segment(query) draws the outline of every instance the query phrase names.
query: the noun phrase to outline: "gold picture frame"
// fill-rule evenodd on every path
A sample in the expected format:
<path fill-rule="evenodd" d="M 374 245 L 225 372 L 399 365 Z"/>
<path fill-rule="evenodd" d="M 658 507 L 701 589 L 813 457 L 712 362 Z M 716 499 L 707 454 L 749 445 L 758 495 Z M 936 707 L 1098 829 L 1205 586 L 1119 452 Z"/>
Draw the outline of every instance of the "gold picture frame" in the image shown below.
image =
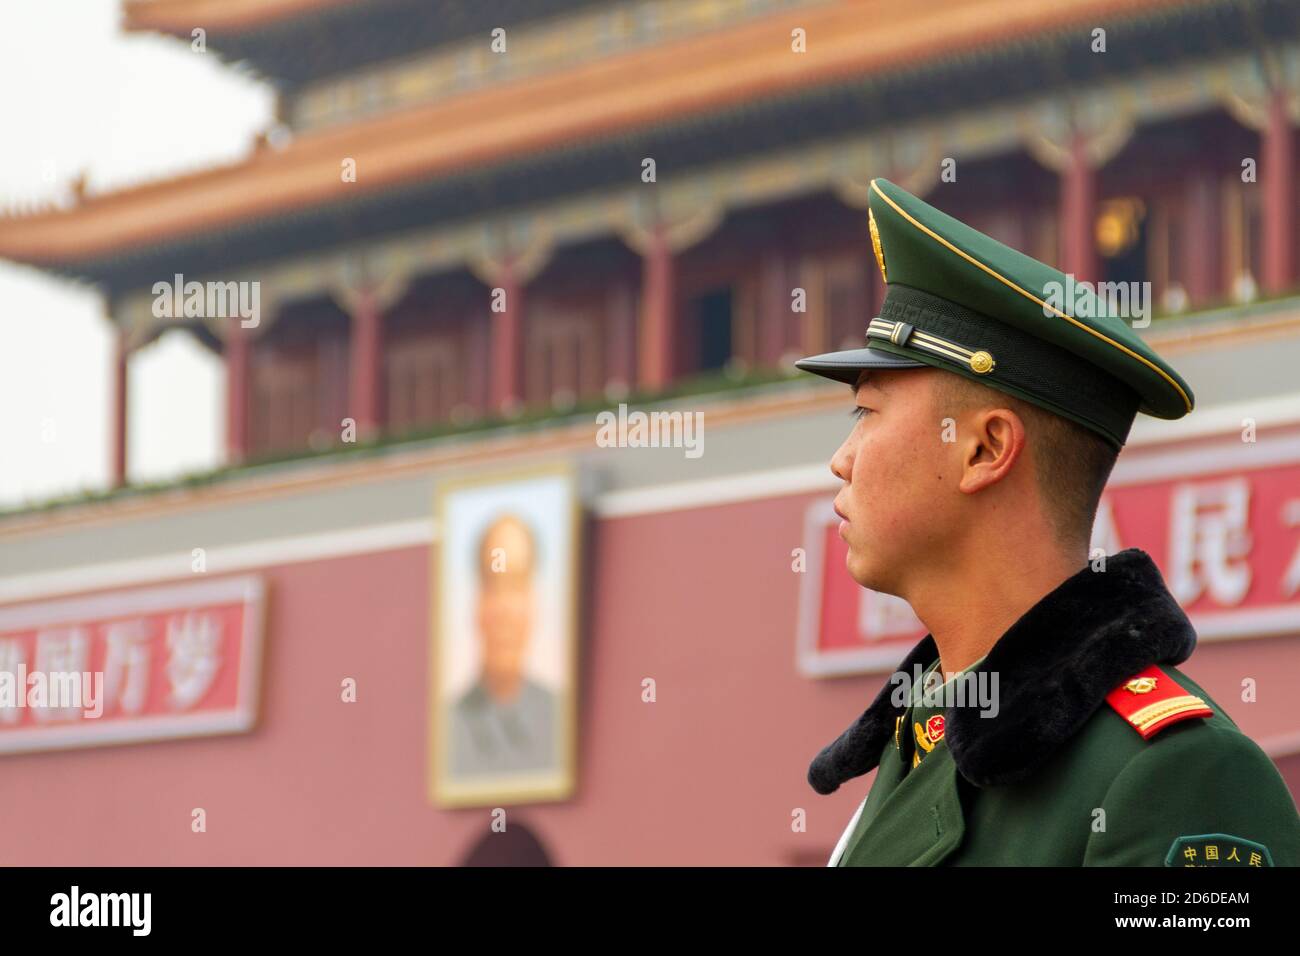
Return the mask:
<path fill-rule="evenodd" d="M 582 514 L 575 467 L 567 461 L 488 471 L 438 480 L 434 496 L 435 534 L 430 554 L 429 799 L 438 806 L 459 807 L 565 800 L 572 796 L 576 783 L 579 614 L 578 583 L 582 567 Z"/>

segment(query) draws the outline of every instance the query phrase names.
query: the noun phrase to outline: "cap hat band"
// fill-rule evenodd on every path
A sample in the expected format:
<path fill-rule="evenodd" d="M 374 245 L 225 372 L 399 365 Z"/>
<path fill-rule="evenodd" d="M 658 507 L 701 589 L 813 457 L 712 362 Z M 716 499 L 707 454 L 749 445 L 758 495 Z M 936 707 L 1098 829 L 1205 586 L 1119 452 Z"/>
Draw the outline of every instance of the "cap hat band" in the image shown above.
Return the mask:
<path fill-rule="evenodd" d="M 987 350 L 972 350 L 949 339 L 923 331 L 906 322 L 873 318 L 867 329 L 868 342 L 872 337 L 884 339 L 897 346 L 908 346 L 965 364 L 978 374 L 986 374 L 992 371 L 996 364 Z"/>

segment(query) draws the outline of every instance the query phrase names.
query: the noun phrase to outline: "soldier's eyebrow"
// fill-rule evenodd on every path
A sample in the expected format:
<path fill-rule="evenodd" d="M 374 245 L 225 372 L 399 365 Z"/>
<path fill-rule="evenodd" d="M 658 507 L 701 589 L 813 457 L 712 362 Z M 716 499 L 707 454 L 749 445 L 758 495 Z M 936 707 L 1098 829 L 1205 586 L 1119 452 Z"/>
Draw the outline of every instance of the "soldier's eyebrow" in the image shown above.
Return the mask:
<path fill-rule="evenodd" d="M 864 386 L 867 386 L 882 394 L 886 393 L 883 383 L 879 376 L 872 376 L 867 369 L 860 373 L 856 383 L 851 386 L 852 393 L 856 397 L 859 389 Z"/>

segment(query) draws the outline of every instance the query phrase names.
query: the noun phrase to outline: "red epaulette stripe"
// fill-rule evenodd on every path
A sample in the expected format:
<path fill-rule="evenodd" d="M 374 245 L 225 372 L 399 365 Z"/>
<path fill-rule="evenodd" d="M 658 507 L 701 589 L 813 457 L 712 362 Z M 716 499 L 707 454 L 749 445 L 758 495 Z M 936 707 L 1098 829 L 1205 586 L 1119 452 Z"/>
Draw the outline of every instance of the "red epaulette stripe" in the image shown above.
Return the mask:
<path fill-rule="evenodd" d="M 1194 717 L 1211 717 L 1214 713 L 1202 698 L 1191 694 L 1157 666 L 1152 665 L 1127 680 L 1108 694 L 1106 701 L 1146 740 L 1173 723 Z"/>

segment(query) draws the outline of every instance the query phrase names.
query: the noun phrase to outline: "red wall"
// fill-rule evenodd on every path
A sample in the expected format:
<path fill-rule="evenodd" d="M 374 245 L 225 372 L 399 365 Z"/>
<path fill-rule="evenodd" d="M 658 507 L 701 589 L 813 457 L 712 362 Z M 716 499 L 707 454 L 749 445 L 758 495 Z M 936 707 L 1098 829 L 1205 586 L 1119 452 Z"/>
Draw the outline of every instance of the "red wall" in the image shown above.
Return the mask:
<path fill-rule="evenodd" d="M 818 680 L 797 675 L 794 646 L 798 576 L 790 571 L 790 549 L 801 540 L 804 509 L 816 496 L 802 496 L 601 521 L 591 528 L 582 666 L 578 789 L 571 802 L 508 808 L 511 821 L 528 823 L 558 864 L 822 864 L 870 782 L 866 777 L 829 798 L 816 795 L 804 780 L 810 758 L 853 720 L 877 692 L 881 675 Z M 268 569 L 268 616 L 260 726 L 251 734 L 0 757 L 0 802 L 7 820 L 0 864 L 115 865 L 176 864 L 455 864 L 488 830 L 490 808 L 441 810 L 426 801 L 426 732 L 428 652 L 427 549 L 421 547 Z M 1300 721 L 1282 694 L 1262 693 L 1257 704 L 1239 703 L 1238 676 L 1300 673 L 1300 640 L 1286 638 L 1203 643 L 1186 668 L 1256 739 L 1295 730 Z M 358 702 L 340 702 L 340 683 L 346 676 L 357 679 Z M 191 833 L 190 813 L 197 806 L 207 811 L 207 833 Z M 641 681 L 655 678 L 658 702 L 642 703 Z M 1285 761 L 1292 792 L 1300 791 L 1300 762 Z M 790 829 L 796 807 L 808 811 L 808 833 Z"/>

